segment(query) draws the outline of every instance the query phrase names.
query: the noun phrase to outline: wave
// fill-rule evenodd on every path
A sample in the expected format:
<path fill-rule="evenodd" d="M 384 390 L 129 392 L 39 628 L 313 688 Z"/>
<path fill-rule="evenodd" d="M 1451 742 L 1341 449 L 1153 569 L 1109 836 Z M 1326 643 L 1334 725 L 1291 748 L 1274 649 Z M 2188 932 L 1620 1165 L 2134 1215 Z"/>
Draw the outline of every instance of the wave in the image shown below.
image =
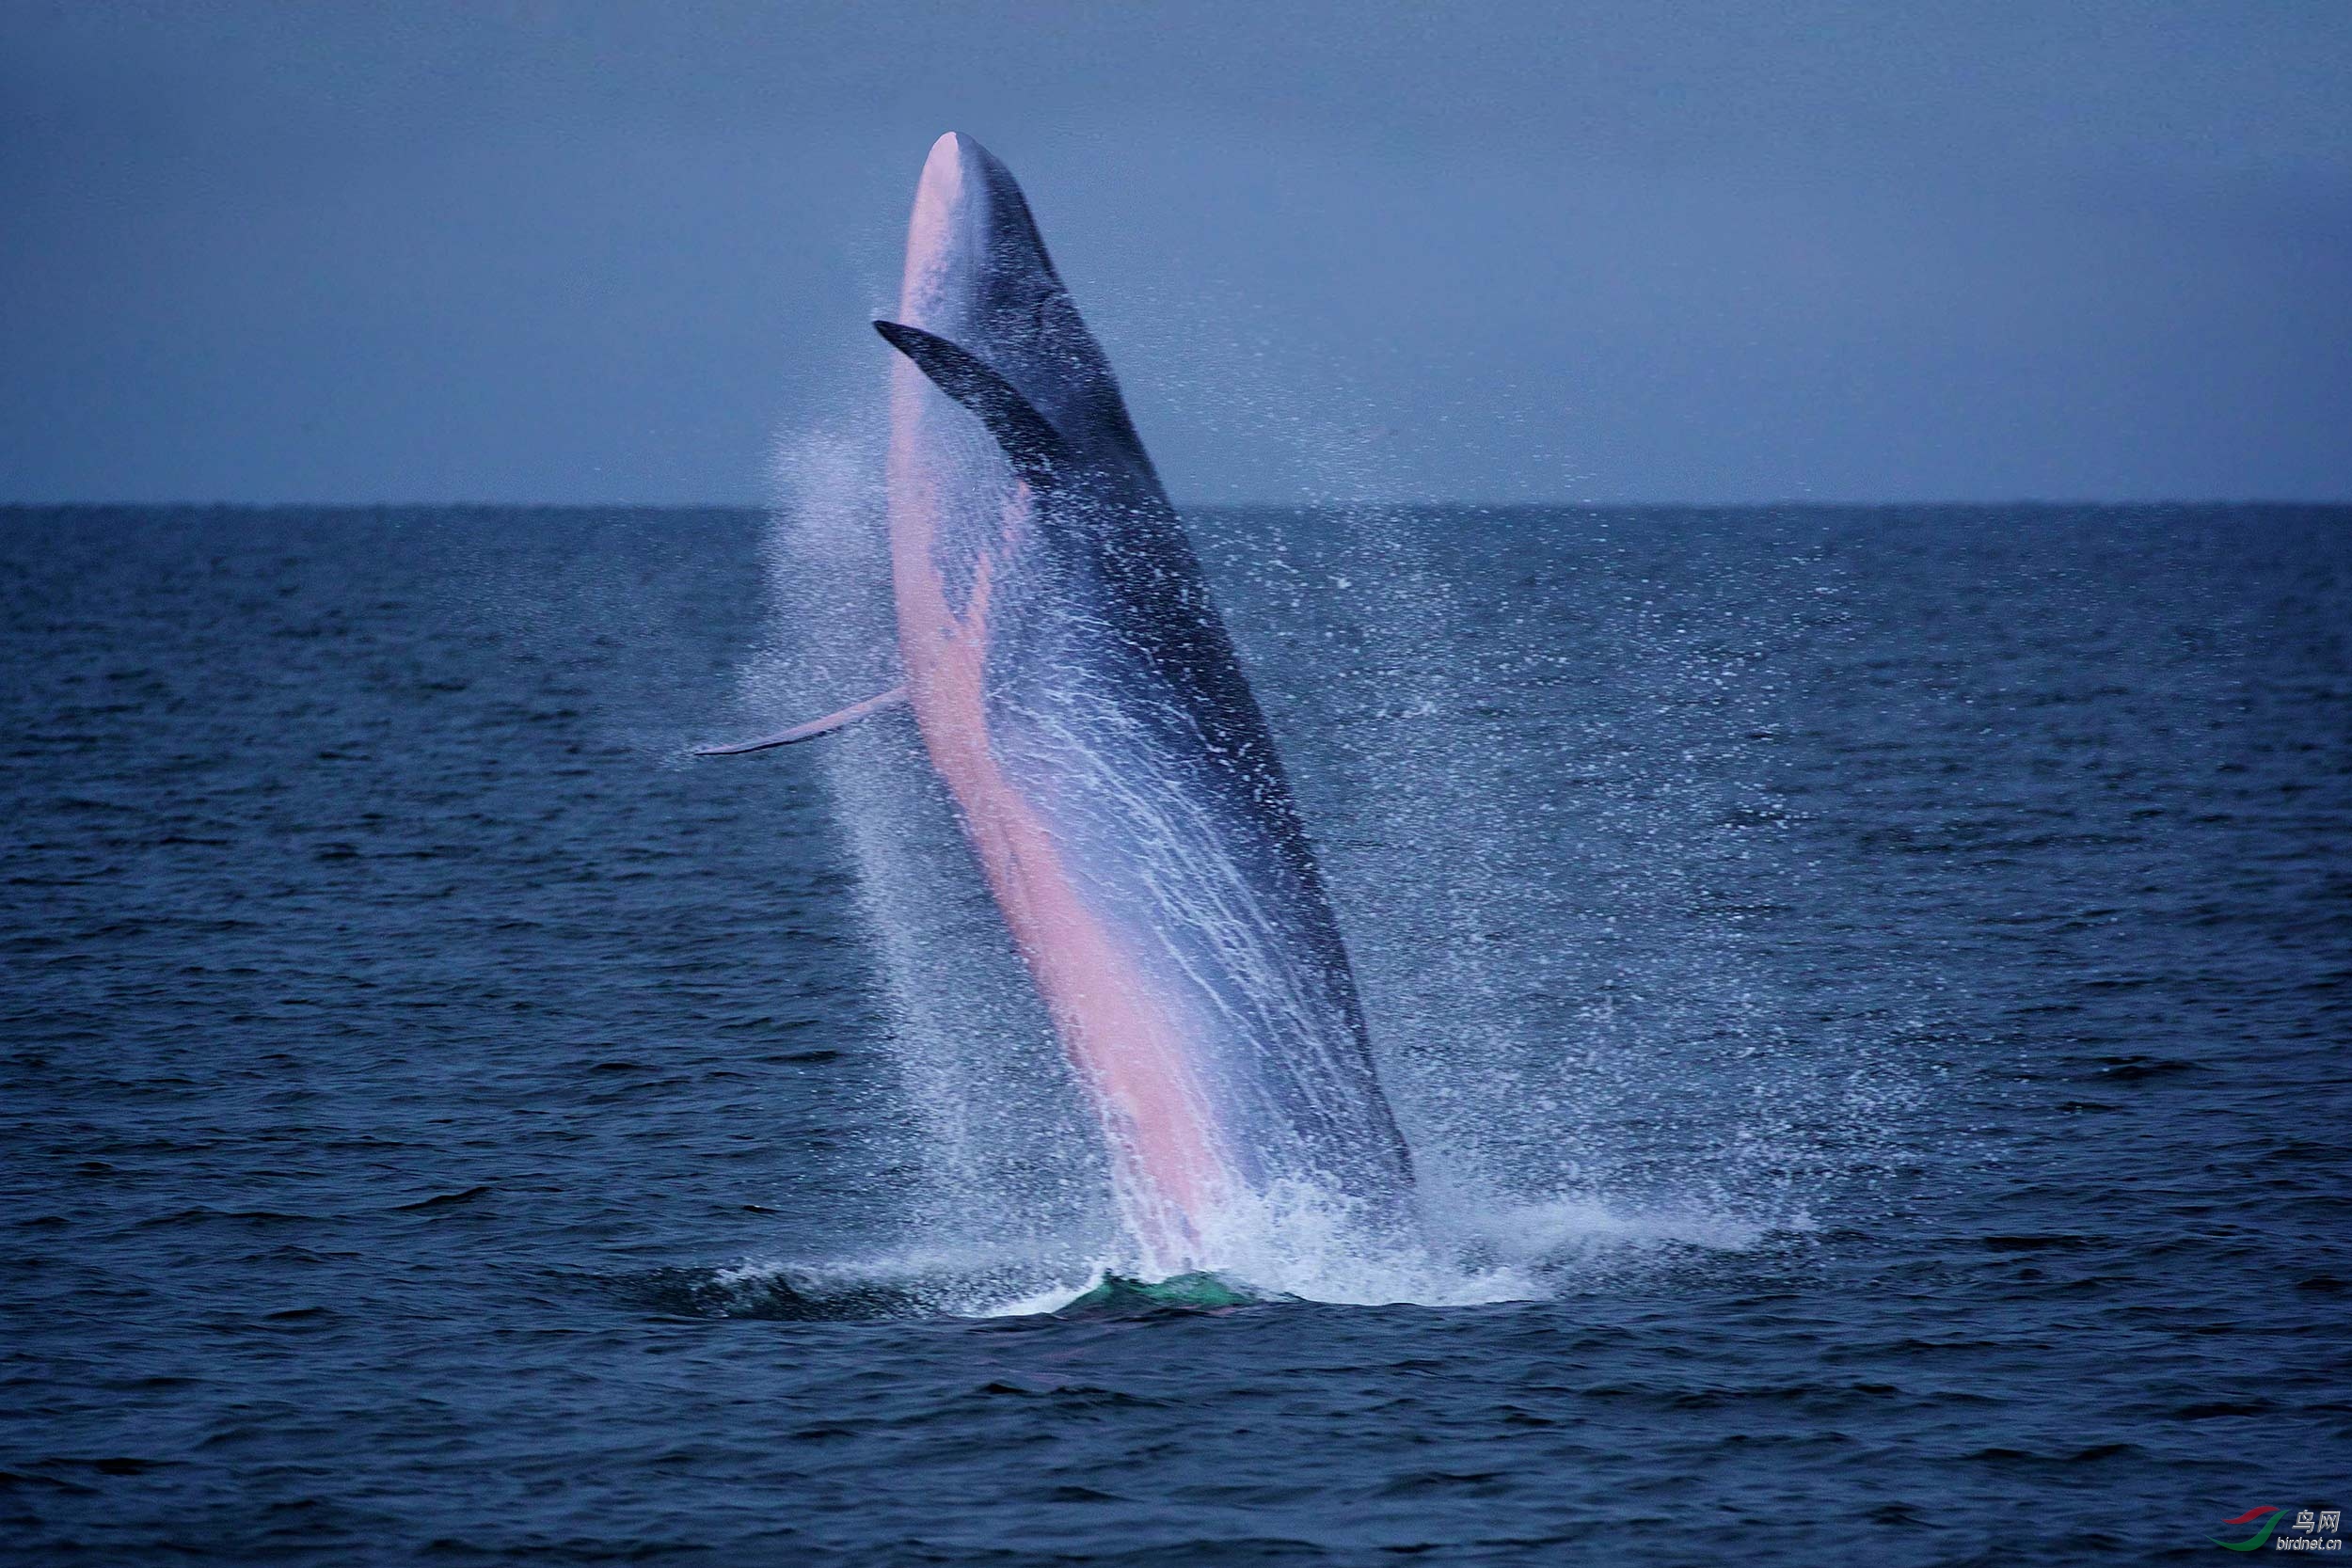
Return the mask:
<path fill-rule="evenodd" d="M 1084 1257 L 1079 1254 L 909 1251 L 834 1260 L 748 1260 L 717 1267 L 668 1267 L 607 1277 L 601 1283 L 612 1296 L 643 1309 L 675 1317 L 805 1322 L 1052 1318 L 1072 1321 L 1162 1317 L 1314 1304 L 1357 1307 L 1454 1307 L 1551 1299 L 1609 1271 L 1756 1251 L 1774 1241 L 1810 1236 L 1814 1226 L 1803 1215 L 1768 1223 L 1694 1208 L 1631 1211 L 1581 1196 L 1496 1208 L 1456 1222 L 1438 1216 L 1424 1235 L 1372 1245 L 1357 1231 L 1303 1209 L 1278 1215 L 1254 1236 L 1228 1227 L 1215 1267 L 1154 1274 L 1131 1256 Z"/>

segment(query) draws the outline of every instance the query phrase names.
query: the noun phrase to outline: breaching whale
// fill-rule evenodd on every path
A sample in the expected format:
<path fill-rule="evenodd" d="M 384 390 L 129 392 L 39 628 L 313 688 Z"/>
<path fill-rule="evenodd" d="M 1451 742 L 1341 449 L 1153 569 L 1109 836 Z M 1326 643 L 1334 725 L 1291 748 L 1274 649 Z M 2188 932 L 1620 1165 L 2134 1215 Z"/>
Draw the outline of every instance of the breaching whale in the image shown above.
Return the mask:
<path fill-rule="evenodd" d="M 893 364 L 888 491 L 890 545 L 903 685 L 808 724 L 706 753 L 736 753 L 804 740 L 893 706 L 908 705 L 1011 935 L 1103 1126 L 1120 1209 L 1149 1262 L 1169 1269 L 1212 1266 L 1220 1220 L 1247 1204 L 1329 1204 L 1383 1228 L 1398 1222 L 1410 1196 L 1410 1158 L 1379 1085 L 1349 958 L 1275 745 L 1207 589 L 1201 568 L 1137 436 L 1107 361 L 1053 266 L 1023 194 L 1005 166 L 969 136 L 948 133 L 930 150 L 913 206 L 898 319 L 873 323 L 899 356 Z"/>

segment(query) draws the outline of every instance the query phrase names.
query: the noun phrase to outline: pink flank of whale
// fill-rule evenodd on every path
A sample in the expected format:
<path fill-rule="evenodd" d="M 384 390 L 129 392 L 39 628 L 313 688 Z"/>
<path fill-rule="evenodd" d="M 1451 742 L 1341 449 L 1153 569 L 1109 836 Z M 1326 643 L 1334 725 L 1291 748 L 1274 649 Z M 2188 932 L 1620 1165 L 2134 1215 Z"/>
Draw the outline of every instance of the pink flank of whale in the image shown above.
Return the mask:
<path fill-rule="evenodd" d="M 943 529 L 976 526 L 954 515 L 985 495 L 973 486 L 962 431 L 972 416 L 956 407 L 904 356 L 894 362 L 888 496 L 896 604 L 908 695 L 931 763 L 952 794 L 989 885 L 1071 1059 L 1101 1115 L 1138 1239 L 1170 1263 L 1181 1263 L 1198 1242 L 1207 1212 L 1232 1185 L 1179 1014 L 1161 998 L 1118 929 L 1090 908 L 1048 822 L 1004 774 L 993 748 L 983 690 L 992 585 L 1017 563 L 1020 542 L 1036 518 L 1029 487 L 1007 471 L 963 614 L 953 610 L 932 546 Z M 943 306 L 967 288 L 966 268 L 986 264 L 987 182 L 966 166 L 960 138 L 951 132 L 934 144 L 924 169 L 911 218 L 899 320 L 953 338 L 959 323 Z"/>

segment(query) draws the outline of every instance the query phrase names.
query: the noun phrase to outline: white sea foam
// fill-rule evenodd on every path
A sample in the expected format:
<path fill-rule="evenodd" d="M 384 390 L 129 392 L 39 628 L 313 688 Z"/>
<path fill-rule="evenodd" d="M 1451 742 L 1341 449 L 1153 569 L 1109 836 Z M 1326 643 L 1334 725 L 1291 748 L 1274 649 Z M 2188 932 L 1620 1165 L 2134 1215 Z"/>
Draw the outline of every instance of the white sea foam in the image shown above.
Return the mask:
<path fill-rule="evenodd" d="M 1486 721 L 1497 707 L 1540 715 L 1568 657 L 1452 580 L 1426 536 L 1397 515 L 1362 508 L 1315 531 L 1264 524 L 1202 544 L 1232 583 L 1227 613 L 1286 752 L 1348 937 L 1388 1089 L 1421 1174 L 1419 1233 L 1401 1241 L 1321 1194 L 1277 1191 L 1226 1206 L 1185 1259 L 1152 1259 L 1124 1238 L 1101 1135 L 980 882 L 948 802 L 902 721 L 859 725 L 816 753 L 860 869 L 860 900 L 899 1067 L 897 1101 L 874 1114 L 905 1132 L 892 1155 L 921 1169 L 902 1199 L 908 1254 L 888 1267 L 969 1284 L 932 1291 L 945 1311 L 1051 1311 L 1107 1278 L 1204 1269 L 1263 1292 L 1336 1303 L 1454 1305 L 1539 1297 L 1650 1259 L 1740 1252 L 1809 1227 L 1808 1200 L 1879 1148 L 1885 1110 L 1915 1093 L 1903 1067 L 1864 1041 L 1798 1039 L 1787 1021 L 1802 1015 L 1719 888 L 1747 885 L 1754 835 L 1786 830 L 1740 759 L 1779 699 L 1763 674 L 1740 686 L 1771 633 L 1727 610 L 1701 636 L 1636 608 L 1605 644 L 1607 711 L 1556 713 L 1535 738 Z M 869 694 L 896 680 L 879 447 L 871 424 L 780 447 L 773 645 L 745 671 L 747 702 L 779 725 Z M 1206 930 L 1232 926 L 1169 823 L 1166 883 Z M 998 460 L 977 437 L 969 463 Z"/>

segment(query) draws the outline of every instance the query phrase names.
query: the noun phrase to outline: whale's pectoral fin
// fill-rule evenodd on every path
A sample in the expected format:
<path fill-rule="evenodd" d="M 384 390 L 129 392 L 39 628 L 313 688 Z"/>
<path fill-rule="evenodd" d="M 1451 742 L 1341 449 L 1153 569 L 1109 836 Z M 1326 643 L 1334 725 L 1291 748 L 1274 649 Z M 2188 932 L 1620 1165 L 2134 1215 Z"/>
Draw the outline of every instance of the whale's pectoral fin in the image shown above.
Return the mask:
<path fill-rule="evenodd" d="M 1052 483 L 1057 471 L 1067 468 L 1068 446 L 1058 432 L 1019 391 L 980 359 L 952 342 L 923 330 L 879 319 L 873 324 L 877 332 L 913 362 L 941 390 L 977 416 L 1001 447 L 1019 476 L 1035 489 Z"/>
<path fill-rule="evenodd" d="M 903 685 L 834 713 L 768 736 L 737 743 L 694 748 L 692 755 L 705 756 L 741 754 L 795 743 L 827 734 L 869 716 L 905 703 L 908 692 Z"/>

